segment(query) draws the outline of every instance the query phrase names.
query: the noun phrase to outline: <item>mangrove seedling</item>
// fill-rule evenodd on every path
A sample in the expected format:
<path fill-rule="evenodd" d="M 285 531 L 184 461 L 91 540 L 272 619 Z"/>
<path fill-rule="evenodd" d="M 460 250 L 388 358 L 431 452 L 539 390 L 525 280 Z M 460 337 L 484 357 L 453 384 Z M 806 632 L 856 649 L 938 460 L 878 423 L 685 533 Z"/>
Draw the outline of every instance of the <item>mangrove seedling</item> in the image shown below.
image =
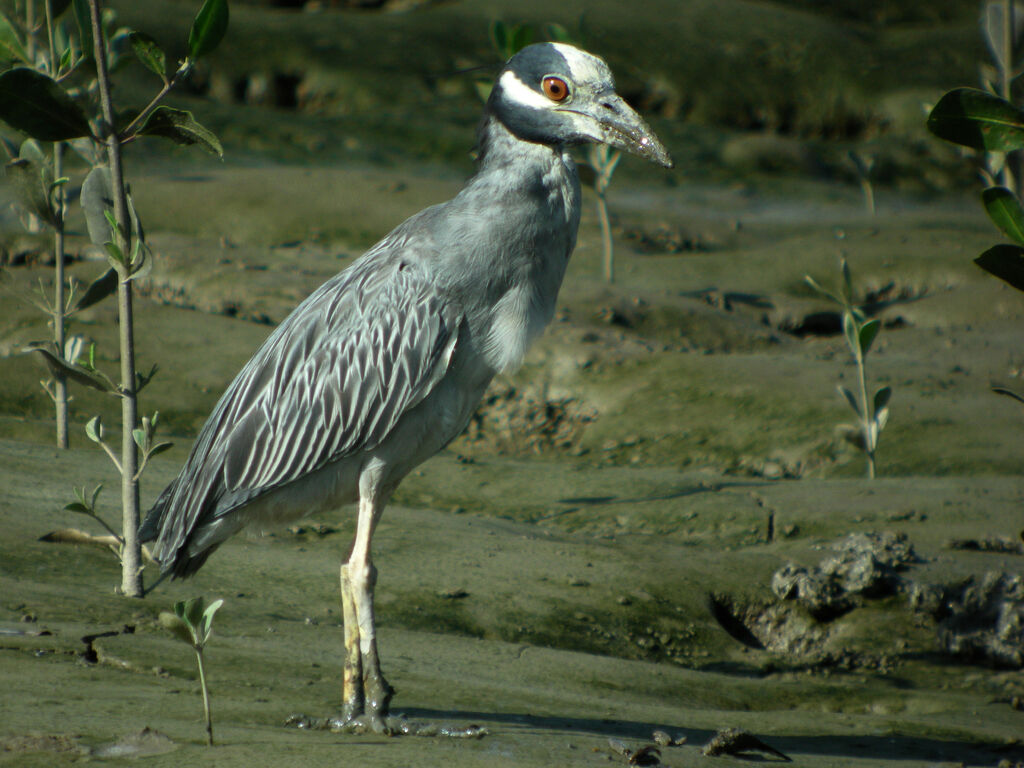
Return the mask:
<path fill-rule="evenodd" d="M 211 635 L 214 615 L 223 604 L 223 599 L 217 599 L 207 606 L 202 596 L 178 602 L 174 606 L 174 613 L 162 612 L 159 617 L 160 624 L 167 629 L 177 638 L 192 647 L 196 655 L 199 680 L 201 688 L 208 746 L 213 746 L 213 730 L 208 687 L 206 679 L 203 653 L 205 646 Z"/>
<path fill-rule="evenodd" d="M 881 327 L 879 319 L 868 319 L 862 310 L 853 303 L 852 280 L 848 264 L 843 257 L 840 264 L 842 279 L 839 293 L 826 290 L 808 274 L 804 279 L 816 292 L 839 306 L 842 316 L 842 328 L 847 345 L 853 356 L 857 371 L 858 391 L 856 395 L 846 386 L 838 384 L 838 391 L 856 415 L 857 421 L 854 425 L 846 424 L 839 426 L 843 438 L 863 451 L 867 458 L 867 476 L 873 479 L 876 474 L 876 453 L 879 436 L 887 423 L 889 412 L 888 406 L 892 393 L 891 386 L 880 387 L 869 399 L 866 368 L 866 358 Z"/>
<path fill-rule="evenodd" d="M 108 268 L 87 288 L 78 303 L 70 306 L 61 296 L 63 276 L 57 273 L 58 294 L 52 305 L 55 331 L 54 343 L 30 347 L 43 354 L 57 381 L 74 379 L 119 398 L 121 405 L 120 457 L 107 450 L 121 474 L 122 534 L 123 540 L 121 593 L 135 598 L 143 594 L 140 543 L 136 534 L 140 523 L 139 478 L 148 450 L 139 434 L 138 390 L 149 378 L 137 372 L 134 327 L 134 284 L 152 266 L 142 227 L 125 180 L 121 149 L 143 136 L 159 136 L 184 145 L 196 145 L 220 157 L 224 153 L 218 139 L 188 112 L 161 104 L 171 89 L 184 82 L 199 60 L 215 50 L 226 34 L 229 19 L 228 0 L 204 0 L 191 25 L 184 59 L 171 74 L 167 57 L 152 37 L 133 30 L 109 28 L 113 16 L 100 0 L 46 0 L 50 54 L 42 69 L 18 65 L 0 73 L 0 120 L 40 142 L 67 143 L 93 166 L 82 185 L 81 200 L 92 242 L 106 252 Z M 90 365 L 86 368 L 68 360 L 61 324 L 66 312 L 117 294 L 120 374 L 116 382 Z M 57 218 L 64 208 L 62 165 L 43 163 L 31 144 L 26 155 L 7 165 L 7 173 L 29 192 L 30 209 L 38 216 Z M 145 107 L 126 110 L 113 102 L 112 72 L 129 52 L 161 82 L 156 94 Z M 0 16 L 0 54 L 9 49 L 6 59 L 32 65 L 35 27 L 31 19 L 35 0 L 23 4 L 29 17 L 23 34 L 6 16 Z M 74 11 L 78 36 L 54 20 L 70 6 Z"/>

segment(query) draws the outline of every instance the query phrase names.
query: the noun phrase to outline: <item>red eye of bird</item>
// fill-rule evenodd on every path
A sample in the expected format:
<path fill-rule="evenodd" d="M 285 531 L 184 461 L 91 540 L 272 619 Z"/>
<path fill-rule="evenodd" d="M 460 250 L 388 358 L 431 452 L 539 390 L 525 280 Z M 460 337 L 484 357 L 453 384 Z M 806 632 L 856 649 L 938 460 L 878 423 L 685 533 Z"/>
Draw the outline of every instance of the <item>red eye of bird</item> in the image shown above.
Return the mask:
<path fill-rule="evenodd" d="M 545 95 L 554 102 L 563 102 L 569 97 L 569 88 L 567 84 L 563 79 L 553 76 L 548 76 L 542 79 L 542 89 Z"/>

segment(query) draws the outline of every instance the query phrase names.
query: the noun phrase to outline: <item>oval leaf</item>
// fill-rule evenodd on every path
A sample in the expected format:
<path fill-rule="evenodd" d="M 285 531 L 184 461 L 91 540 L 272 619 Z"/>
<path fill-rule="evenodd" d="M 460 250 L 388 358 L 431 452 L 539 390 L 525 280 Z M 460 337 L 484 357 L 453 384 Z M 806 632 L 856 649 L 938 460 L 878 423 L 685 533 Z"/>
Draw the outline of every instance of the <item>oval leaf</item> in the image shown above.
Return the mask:
<path fill-rule="evenodd" d="M 942 97 L 932 110 L 927 119 L 927 127 L 936 136 L 948 141 L 980 150 L 1002 152 L 1010 151 L 1024 147 L 1024 112 L 1003 99 L 985 91 L 969 88 L 961 88 L 949 92 Z"/>
<path fill-rule="evenodd" d="M 15 28 L 11 23 L 6 16 L 0 13 L 0 58 L 8 60 L 20 59 L 22 62 L 31 64 L 31 62 L 22 44 Z"/>
<path fill-rule="evenodd" d="M 102 275 L 90 284 L 79 300 L 75 304 L 72 310 L 77 311 L 92 306 L 117 291 L 118 281 L 117 271 L 111 267 L 106 270 Z"/>
<path fill-rule="evenodd" d="M 223 148 L 216 136 L 195 120 L 191 112 L 163 106 L 154 110 L 138 130 L 137 134 L 163 136 L 183 145 L 191 145 L 196 144 L 212 154 L 223 157 Z"/>
<path fill-rule="evenodd" d="M 0 119 L 17 129 L 39 140 L 54 142 L 92 135 L 87 118 L 81 109 L 53 79 L 28 68 L 20 67 L 3 73 L 0 77 Z"/>
<path fill-rule="evenodd" d="M 211 52 L 217 47 L 225 35 L 227 30 L 229 19 L 229 13 L 227 0 L 206 0 L 195 18 L 189 35 L 188 46 L 188 58 L 194 61 Z"/>
<path fill-rule="evenodd" d="M 85 429 L 87 436 L 91 441 L 99 443 L 102 440 L 103 432 L 101 421 L 101 417 L 95 416 L 87 422 Z"/>
<path fill-rule="evenodd" d="M 95 59 L 94 42 L 88 0 L 73 0 L 73 9 L 79 31 L 82 51 L 84 58 L 91 61 Z"/>
<path fill-rule="evenodd" d="M 112 240 L 111 228 L 107 218 L 107 212 L 113 212 L 113 195 L 110 169 L 106 166 L 97 166 L 90 171 L 82 185 L 80 200 L 86 219 L 87 227 L 90 239 L 95 245 L 103 246 Z"/>
<path fill-rule="evenodd" d="M 873 402 L 874 411 L 876 419 L 878 414 L 884 409 L 886 409 L 891 398 L 892 392 L 892 387 L 886 386 L 879 389 L 875 394 Z"/>
<path fill-rule="evenodd" d="M 52 373 L 62 375 L 81 384 L 109 394 L 118 395 L 118 390 L 107 378 L 98 373 L 91 371 L 80 365 L 69 363 L 57 356 L 48 345 L 38 344 L 31 344 L 26 347 L 26 352 L 38 352 L 43 356 Z"/>
<path fill-rule="evenodd" d="M 860 351 L 859 334 L 856 321 L 853 315 L 850 311 L 843 312 L 843 330 L 850 350 L 856 355 Z"/>
<path fill-rule="evenodd" d="M 974 260 L 977 265 L 986 271 L 1004 281 L 1018 290 L 1024 291 L 1024 248 L 1014 245 L 1004 244 L 992 247 Z"/>
<path fill-rule="evenodd" d="M 992 187 L 983 191 L 982 198 L 985 209 L 993 223 L 1008 237 L 1020 245 L 1024 245 L 1024 214 L 1019 199 L 1009 190 L 1004 187 Z"/>
<path fill-rule="evenodd" d="M 51 203 L 49 191 L 44 167 L 26 158 L 20 158 L 5 165 L 5 175 L 16 195 L 20 205 L 46 223 L 55 228 L 59 226 L 57 214 Z"/>
<path fill-rule="evenodd" d="M 194 645 L 195 640 L 191 631 L 185 622 L 177 615 L 167 612 L 161 612 L 159 616 L 159 623 L 176 637 L 180 640 L 190 645 Z"/>
<path fill-rule="evenodd" d="M 183 619 L 194 629 L 200 627 L 205 606 L 205 599 L 201 596 L 191 599 L 185 602 L 184 607 Z"/>
<path fill-rule="evenodd" d="M 166 82 L 166 55 L 153 38 L 143 33 L 133 31 L 129 35 L 129 39 L 133 52 L 142 64 Z"/>
<path fill-rule="evenodd" d="M 217 611 L 223 604 L 223 599 L 217 599 L 206 608 L 202 617 L 202 623 L 200 637 L 201 643 L 205 644 L 208 640 L 211 633 L 213 618 Z"/>
<path fill-rule="evenodd" d="M 867 322 L 860 328 L 859 337 L 859 344 L 862 356 L 866 356 L 879 332 L 881 325 L 879 320 L 874 319 Z"/>

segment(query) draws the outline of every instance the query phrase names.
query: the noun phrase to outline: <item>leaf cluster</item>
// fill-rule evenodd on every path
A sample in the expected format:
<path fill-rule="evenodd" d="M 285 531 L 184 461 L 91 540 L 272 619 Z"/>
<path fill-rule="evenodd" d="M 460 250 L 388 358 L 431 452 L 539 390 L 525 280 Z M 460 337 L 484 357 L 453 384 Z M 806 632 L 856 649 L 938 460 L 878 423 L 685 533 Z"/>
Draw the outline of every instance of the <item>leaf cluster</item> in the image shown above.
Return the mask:
<path fill-rule="evenodd" d="M 860 393 L 856 394 L 845 385 L 838 385 L 837 389 L 857 418 L 857 423 L 840 425 L 840 432 L 846 440 L 860 449 L 869 457 L 869 476 L 874 476 L 874 457 L 880 435 L 888 421 L 892 388 L 884 385 L 869 396 L 866 377 L 866 359 L 881 329 L 881 322 L 876 318 L 869 319 L 860 307 L 854 303 L 851 271 L 845 258 L 840 260 L 841 282 L 839 291 L 829 291 L 808 275 L 804 279 L 810 287 L 841 309 L 844 338 L 857 366 Z"/>
<path fill-rule="evenodd" d="M 160 624 L 178 639 L 199 651 L 203 649 L 212 634 L 212 625 L 215 614 L 223 604 L 224 600 L 218 599 L 207 605 L 204 598 L 202 596 L 175 603 L 173 612 L 162 612 L 159 617 Z"/>

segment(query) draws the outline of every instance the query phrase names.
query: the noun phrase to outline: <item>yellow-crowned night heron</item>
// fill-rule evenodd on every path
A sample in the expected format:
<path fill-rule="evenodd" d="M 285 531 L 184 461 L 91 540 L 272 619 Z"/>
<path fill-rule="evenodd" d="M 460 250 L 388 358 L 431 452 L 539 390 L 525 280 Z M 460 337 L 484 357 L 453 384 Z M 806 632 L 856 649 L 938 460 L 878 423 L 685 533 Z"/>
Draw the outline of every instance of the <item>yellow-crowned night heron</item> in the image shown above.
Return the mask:
<path fill-rule="evenodd" d="M 494 375 L 518 367 L 529 345 L 551 319 L 567 263 L 575 244 L 580 215 L 580 186 L 569 148 L 587 142 L 604 142 L 671 168 L 670 156 L 637 113 L 616 94 L 610 70 L 601 59 L 565 44 L 534 44 L 508 61 L 492 90 L 479 131 L 477 171 L 454 200 L 428 208 L 407 220 L 345 270 L 317 289 L 280 324 L 227 389 L 199 435 L 180 475 L 164 490 L 140 528 L 143 541 L 156 541 L 153 552 L 164 572 L 180 578 L 194 573 L 223 541 L 246 525 L 282 522 L 358 500 L 357 530 L 341 579 L 345 635 L 343 718 L 364 716 L 371 726 L 382 729 L 392 690 L 380 674 L 375 638 L 373 595 L 376 572 L 370 557 L 370 539 L 387 500 L 404 476 L 455 438 L 464 428 Z"/>

